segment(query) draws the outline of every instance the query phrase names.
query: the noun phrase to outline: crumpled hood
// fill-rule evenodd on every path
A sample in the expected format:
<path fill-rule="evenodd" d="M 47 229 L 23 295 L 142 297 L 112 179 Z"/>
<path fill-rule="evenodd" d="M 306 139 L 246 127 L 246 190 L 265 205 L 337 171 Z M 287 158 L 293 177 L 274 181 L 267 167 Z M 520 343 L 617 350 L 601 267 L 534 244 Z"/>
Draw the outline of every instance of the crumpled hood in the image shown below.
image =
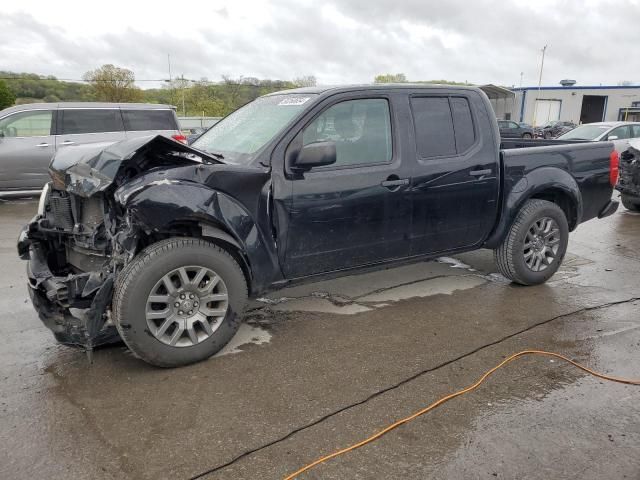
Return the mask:
<path fill-rule="evenodd" d="M 59 150 L 54 157 L 49 168 L 50 174 L 54 180 L 65 184 L 66 190 L 79 196 L 88 197 L 109 187 L 113 182 L 123 163 L 139 155 L 156 153 L 164 157 L 170 157 L 175 165 L 206 163 L 221 163 L 215 158 L 188 146 L 160 135 L 134 138 L 114 143 L 98 143 L 66 147 Z"/>

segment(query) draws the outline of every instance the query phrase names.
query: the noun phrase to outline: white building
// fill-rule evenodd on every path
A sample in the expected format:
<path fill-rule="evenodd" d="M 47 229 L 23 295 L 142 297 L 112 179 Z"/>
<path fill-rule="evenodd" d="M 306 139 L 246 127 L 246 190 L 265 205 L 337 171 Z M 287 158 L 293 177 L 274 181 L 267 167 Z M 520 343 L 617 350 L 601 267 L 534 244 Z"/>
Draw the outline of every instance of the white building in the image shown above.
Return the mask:
<path fill-rule="evenodd" d="M 593 122 L 625 120 L 634 121 L 640 120 L 640 86 L 576 86 L 573 81 L 563 81 L 561 86 L 533 87 L 514 88 L 515 95 L 514 102 L 515 108 L 510 111 L 504 111 L 504 115 L 498 115 L 503 112 L 496 111 L 497 117 L 535 125 L 540 125 L 553 120 L 571 121 L 575 123 L 589 123 Z"/>

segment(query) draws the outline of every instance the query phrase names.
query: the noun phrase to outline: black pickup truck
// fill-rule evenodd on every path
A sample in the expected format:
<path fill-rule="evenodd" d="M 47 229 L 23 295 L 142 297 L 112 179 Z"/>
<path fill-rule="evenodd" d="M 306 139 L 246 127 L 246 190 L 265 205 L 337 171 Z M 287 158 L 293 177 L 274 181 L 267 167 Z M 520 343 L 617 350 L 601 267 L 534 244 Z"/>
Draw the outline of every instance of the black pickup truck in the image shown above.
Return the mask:
<path fill-rule="evenodd" d="M 222 348 L 236 332 L 247 298 L 296 282 L 347 274 L 361 268 L 385 268 L 394 264 L 482 248 L 494 249 L 499 272 L 514 282 L 526 285 L 543 283 L 556 272 L 565 255 L 569 232 L 588 219 L 610 215 L 619 206 L 611 199 L 618 161 L 611 142 L 563 143 L 525 148 L 527 141 L 500 144 L 499 130 L 489 100 L 478 88 L 403 85 L 297 89 L 262 96 L 226 117 L 189 147 L 162 137 L 129 140 L 106 146 L 81 146 L 62 149 L 49 166 L 52 180 L 41 196 L 38 213 L 22 232 L 18 244 L 19 255 L 28 262 L 29 292 L 40 317 L 61 343 L 91 347 L 121 338 L 137 356 L 157 366 L 179 366 L 207 358 Z"/>

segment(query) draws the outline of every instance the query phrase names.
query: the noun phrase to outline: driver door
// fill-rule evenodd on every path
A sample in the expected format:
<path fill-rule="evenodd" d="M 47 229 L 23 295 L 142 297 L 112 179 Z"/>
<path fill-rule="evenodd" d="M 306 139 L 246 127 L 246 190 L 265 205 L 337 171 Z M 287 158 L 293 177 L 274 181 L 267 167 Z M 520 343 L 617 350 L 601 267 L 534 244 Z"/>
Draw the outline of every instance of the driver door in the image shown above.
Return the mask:
<path fill-rule="evenodd" d="M 297 141 L 302 145 L 323 141 L 336 143 L 336 162 L 332 165 L 315 168 L 287 180 L 290 196 L 283 204 L 287 210 L 288 224 L 286 247 L 282 264 L 286 278 L 294 278 L 349 268 L 407 256 L 409 251 L 409 234 L 411 222 L 411 208 L 409 168 L 401 161 L 395 140 L 392 136 L 390 98 L 358 98 L 335 103 L 327 107 L 298 134 Z"/>

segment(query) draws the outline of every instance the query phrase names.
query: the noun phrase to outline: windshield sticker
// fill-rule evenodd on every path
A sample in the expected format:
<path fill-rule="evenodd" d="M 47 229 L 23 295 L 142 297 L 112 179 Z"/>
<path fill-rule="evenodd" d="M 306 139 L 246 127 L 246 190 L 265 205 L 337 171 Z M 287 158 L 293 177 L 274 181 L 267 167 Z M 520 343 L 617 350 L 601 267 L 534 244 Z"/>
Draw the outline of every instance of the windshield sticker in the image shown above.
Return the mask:
<path fill-rule="evenodd" d="M 277 104 L 280 106 L 297 106 L 302 105 L 307 102 L 310 98 L 311 97 L 295 97 L 291 98 L 286 98 L 282 100 Z"/>

